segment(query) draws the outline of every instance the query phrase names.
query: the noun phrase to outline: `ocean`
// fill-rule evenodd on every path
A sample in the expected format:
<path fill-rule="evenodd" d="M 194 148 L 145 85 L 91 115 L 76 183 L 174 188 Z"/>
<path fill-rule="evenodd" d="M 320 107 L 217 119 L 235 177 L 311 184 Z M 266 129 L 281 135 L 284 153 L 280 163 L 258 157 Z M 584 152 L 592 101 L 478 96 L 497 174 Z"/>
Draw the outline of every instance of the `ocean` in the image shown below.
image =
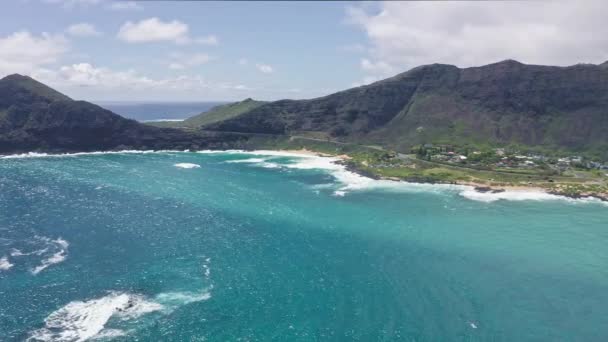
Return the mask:
<path fill-rule="evenodd" d="M 608 333 L 608 205 L 594 200 L 575 200 L 534 192 L 477 193 L 465 186 L 416 184 L 371 180 L 349 172 L 329 158 L 268 151 L 139 152 L 129 150 L 122 153 L 87 153 L 59 156 L 32 154 L 0 159 L 0 341 L 530 341 L 607 341 Z"/>
<path fill-rule="evenodd" d="M 212 102 L 132 102 L 110 101 L 95 102 L 102 107 L 114 112 L 124 117 L 144 122 L 147 121 L 160 121 L 167 120 L 171 121 L 187 119 L 188 118 L 206 111 L 218 105 L 227 103 L 218 101 Z"/>

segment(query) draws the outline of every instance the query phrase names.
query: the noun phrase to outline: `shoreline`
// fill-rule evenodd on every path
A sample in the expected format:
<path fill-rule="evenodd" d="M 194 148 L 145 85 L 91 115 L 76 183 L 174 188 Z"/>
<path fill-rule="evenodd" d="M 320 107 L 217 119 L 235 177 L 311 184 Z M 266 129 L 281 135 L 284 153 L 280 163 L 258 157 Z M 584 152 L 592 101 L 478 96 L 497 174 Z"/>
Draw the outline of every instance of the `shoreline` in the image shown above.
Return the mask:
<path fill-rule="evenodd" d="M 472 187 L 475 192 L 482 194 L 495 194 L 507 192 L 534 192 L 566 197 L 572 199 L 587 199 L 591 198 L 599 200 L 603 202 L 608 202 L 608 193 L 604 193 L 584 192 L 576 193 L 551 189 L 537 185 L 494 185 L 485 183 L 470 181 L 453 181 L 449 182 L 435 181 L 431 181 L 423 179 L 407 179 L 396 177 L 387 177 L 371 173 L 365 170 L 360 169 L 352 163 L 345 162 L 351 157 L 345 158 L 340 158 L 343 156 L 336 156 L 332 155 L 332 157 L 339 158 L 338 162 L 345 167 L 348 171 L 355 173 L 361 176 L 378 180 L 385 180 L 399 182 L 404 182 L 418 184 L 439 184 L 467 186 Z M 313 155 L 322 156 L 328 156 L 323 154 L 319 153 Z M 560 186 L 560 183 L 555 183 L 556 188 Z M 315 153 L 311 151 L 306 151 L 309 153 Z"/>
<path fill-rule="evenodd" d="M 379 180 L 384 180 L 417 184 L 439 184 L 468 186 L 478 193 L 483 194 L 487 193 L 494 194 L 506 192 L 534 192 L 566 197 L 573 199 L 581 199 L 592 198 L 600 200 L 604 202 L 608 202 L 608 193 L 583 192 L 561 191 L 532 184 L 528 185 L 494 185 L 485 183 L 470 181 L 433 181 L 422 178 L 411 179 L 381 176 L 359 168 L 354 163 L 350 162 L 353 158 L 347 154 L 333 154 L 320 152 L 304 148 L 300 149 L 278 149 L 274 150 L 270 149 L 266 151 L 282 152 L 307 157 L 314 157 L 333 158 L 337 159 L 335 163 L 342 165 L 348 171 L 364 177 Z M 156 153 L 169 152 L 173 153 L 180 152 L 192 152 L 197 153 L 205 150 L 197 151 L 187 150 L 109 150 L 107 151 L 73 152 L 53 154 L 53 153 L 48 154 L 43 152 L 34 152 L 0 155 L 0 159 L 6 159 L 36 157 L 58 157 L 88 155 L 134 153 Z M 555 183 L 554 186 L 560 188 L 561 183 Z M 257 151 L 253 150 L 240 150 L 247 152 Z M 211 150 L 220 152 L 229 150 Z"/>

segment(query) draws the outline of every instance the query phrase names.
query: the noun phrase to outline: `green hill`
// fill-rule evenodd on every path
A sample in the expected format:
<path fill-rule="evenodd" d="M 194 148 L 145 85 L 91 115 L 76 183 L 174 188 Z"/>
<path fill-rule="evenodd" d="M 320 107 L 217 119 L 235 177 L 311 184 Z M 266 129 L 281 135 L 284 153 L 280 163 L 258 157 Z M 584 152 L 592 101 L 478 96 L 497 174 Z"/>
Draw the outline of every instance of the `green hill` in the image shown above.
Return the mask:
<path fill-rule="evenodd" d="M 242 101 L 223 105 L 216 106 L 207 111 L 179 122 L 172 121 L 166 122 L 148 122 L 147 124 L 158 127 L 190 128 L 199 128 L 206 125 L 212 124 L 217 122 L 234 118 L 244 113 L 254 109 L 266 102 L 258 101 L 249 98 Z"/>
<path fill-rule="evenodd" d="M 0 153 L 12 153 L 36 151 L 53 152 L 70 152 L 121 149 L 194 149 L 222 146 L 239 137 L 232 137 L 228 134 L 215 134 L 200 132 L 186 132 L 178 129 L 152 127 L 120 116 L 96 105 L 85 101 L 76 101 L 29 77 L 15 74 L 0 79 Z"/>
<path fill-rule="evenodd" d="M 236 117 L 207 125 L 207 129 L 222 131 L 294 135 L 307 134 L 325 135 L 340 141 L 380 145 L 405 152 L 412 146 L 422 143 L 436 143 L 501 145 L 514 144 L 538 148 L 546 148 L 596 153 L 608 158 L 608 69 L 605 63 L 601 65 L 583 64 L 567 67 L 528 65 L 510 60 L 484 66 L 461 69 L 451 65 L 434 64 L 418 67 L 404 73 L 372 84 L 343 91 L 323 97 L 309 100 L 283 100 L 264 104 Z"/>

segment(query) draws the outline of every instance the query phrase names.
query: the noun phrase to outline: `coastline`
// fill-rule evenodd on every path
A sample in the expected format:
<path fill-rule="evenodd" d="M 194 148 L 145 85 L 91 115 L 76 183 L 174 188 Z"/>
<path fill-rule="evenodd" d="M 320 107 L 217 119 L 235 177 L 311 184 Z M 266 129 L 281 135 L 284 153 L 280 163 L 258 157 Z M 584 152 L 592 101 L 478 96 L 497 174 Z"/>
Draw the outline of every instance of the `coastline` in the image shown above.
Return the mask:
<path fill-rule="evenodd" d="M 342 165 L 348 171 L 364 177 L 373 179 L 416 184 L 435 184 L 458 185 L 471 187 L 474 192 L 481 194 L 497 194 L 506 192 L 517 193 L 533 192 L 565 197 L 573 199 L 588 199 L 593 198 L 604 202 L 608 202 L 608 193 L 603 192 L 581 191 L 575 191 L 567 188 L 568 184 L 562 183 L 555 183 L 549 188 L 533 184 L 528 185 L 522 184 L 502 184 L 498 185 L 468 180 L 458 180 L 450 181 L 432 180 L 418 177 L 412 178 L 390 177 L 375 174 L 357 166 L 352 157 L 347 154 L 335 154 L 320 152 L 305 148 L 299 149 L 269 149 L 268 151 L 282 152 L 305 157 L 312 157 L 335 158 L 334 163 Z M 87 155 L 132 153 L 177 152 L 200 152 L 202 151 L 182 150 L 112 150 L 108 151 L 98 151 L 51 154 L 33 152 L 17 154 L 0 155 L 0 159 L 26 158 L 37 157 L 57 157 Z M 231 150 L 213 150 L 218 152 Z M 244 151 L 256 151 L 254 150 L 241 150 Z"/>
<path fill-rule="evenodd" d="M 372 173 L 357 167 L 354 163 L 348 162 L 353 159 L 346 154 L 336 155 L 313 151 L 304 148 L 299 150 L 283 150 L 281 151 L 306 156 L 331 157 L 339 159 L 335 162 L 342 165 L 349 171 L 364 177 L 381 180 L 422 184 L 436 184 L 459 185 L 472 187 L 475 192 L 482 194 L 497 194 L 507 192 L 523 193 L 526 192 L 533 192 L 565 197 L 573 199 L 588 199 L 593 198 L 604 202 L 608 202 L 608 193 L 583 192 L 561 191 L 555 189 L 560 187 L 561 183 L 556 183 L 553 188 L 548 188 L 533 184 L 529 185 L 520 184 L 516 185 L 496 185 L 479 182 L 469 181 L 452 181 L 448 182 L 436 181 L 431 181 L 417 178 L 413 179 L 394 177 L 386 177 Z"/>

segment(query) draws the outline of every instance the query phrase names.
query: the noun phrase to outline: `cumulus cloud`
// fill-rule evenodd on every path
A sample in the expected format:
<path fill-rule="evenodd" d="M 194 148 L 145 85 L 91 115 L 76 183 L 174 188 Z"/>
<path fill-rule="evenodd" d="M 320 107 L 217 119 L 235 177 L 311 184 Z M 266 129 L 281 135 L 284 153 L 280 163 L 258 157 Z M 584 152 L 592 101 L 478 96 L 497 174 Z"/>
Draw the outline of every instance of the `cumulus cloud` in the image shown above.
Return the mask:
<path fill-rule="evenodd" d="M 178 44 L 189 44 L 194 43 L 210 45 L 217 45 L 219 41 L 217 37 L 212 35 L 196 38 L 191 38 L 189 34 L 189 29 L 188 25 L 177 20 L 169 21 L 165 22 L 156 17 L 154 17 L 135 22 L 128 21 L 122 25 L 118 33 L 117 37 L 122 40 L 131 43 L 137 43 L 156 42 L 169 41 Z"/>
<path fill-rule="evenodd" d="M 115 70 L 104 67 L 98 67 L 88 63 L 77 63 L 70 65 L 65 65 L 56 70 L 40 69 L 32 73 L 33 77 L 52 86 L 66 89 L 91 88 L 96 92 L 106 93 L 109 91 L 115 94 L 119 92 L 123 94 L 140 93 L 148 91 L 165 92 L 175 92 L 172 94 L 181 94 L 181 92 L 213 91 L 228 90 L 240 91 L 253 89 L 242 84 L 225 82 L 219 83 L 210 82 L 197 75 L 182 75 L 165 78 L 152 78 L 132 70 Z"/>
<path fill-rule="evenodd" d="M 212 60 L 213 58 L 207 54 L 203 53 L 188 54 L 178 53 L 174 53 L 170 55 L 173 61 L 169 63 L 169 69 L 176 70 L 182 70 L 191 67 L 199 66 L 200 65 L 205 64 Z"/>
<path fill-rule="evenodd" d="M 510 58 L 533 64 L 571 65 L 582 62 L 600 63 L 608 58 L 608 27 L 605 23 L 608 10 L 608 2 L 603 1 L 567 2 L 563 1 L 501 2 L 394 2 L 388 1 L 380 4 L 377 10 L 361 7 L 353 7 L 348 10 L 348 20 L 363 30 L 368 38 L 368 58 L 361 61 L 361 68 L 373 75 L 385 75 L 420 65 L 438 62 L 457 65 L 463 67 L 487 64 Z"/>
<path fill-rule="evenodd" d="M 46 70 L 36 75 L 44 81 L 57 86 L 82 87 L 94 87 L 98 89 L 124 89 L 131 90 L 154 89 L 180 89 L 185 90 L 195 88 L 202 88 L 208 85 L 199 77 L 180 76 L 172 78 L 156 79 L 140 74 L 134 70 L 118 71 L 103 67 L 97 67 L 89 63 L 78 63 L 61 67 L 56 71 Z"/>
<path fill-rule="evenodd" d="M 127 10 L 142 10 L 143 8 L 142 6 L 137 3 L 133 1 L 125 1 L 121 2 L 114 2 L 109 5 L 108 8 L 112 10 L 122 11 Z"/>
<path fill-rule="evenodd" d="M 67 33 L 73 36 L 82 37 L 98 36 L 102 34 L 96 29 L 94 25 L 87 23 L 77 23 L 79 24 L 74 24 L 68 27 L 66 30 Z"/>
<path fill-rule="evenodd" d="M 265 64 L 264 64 L 258 63 L 260 64 L 256 64 L 256 67 L 260 72 L 268 74 L 274 72 L 274 68 L 272 66 Z"/>
<path fill-rule="evenodd" d="M 29 73 L 37 68 L 57 62 L 60 57 L 69 49 L 68 41 L 61 35 L 52 35 L 47 33 L 43 33 L 39 36 L 33 35 L 26 31 L 19 31 L 4 37 L 0 37 L 0 76 L 15 73 Z"/>
<path fill-rule="evenodd" d="M 118 33 L 118 38 L 124 41 L 132 43 L 163 41 L 173 41 L 177 43 L 185 41 L 188 37 L 188 25 L 176 20 L 168 22 L 164 22 L 154 16 L 153 18 L 145 19 L 138 22 L 134 22 L 128 21 L 122 25 Z"/>

